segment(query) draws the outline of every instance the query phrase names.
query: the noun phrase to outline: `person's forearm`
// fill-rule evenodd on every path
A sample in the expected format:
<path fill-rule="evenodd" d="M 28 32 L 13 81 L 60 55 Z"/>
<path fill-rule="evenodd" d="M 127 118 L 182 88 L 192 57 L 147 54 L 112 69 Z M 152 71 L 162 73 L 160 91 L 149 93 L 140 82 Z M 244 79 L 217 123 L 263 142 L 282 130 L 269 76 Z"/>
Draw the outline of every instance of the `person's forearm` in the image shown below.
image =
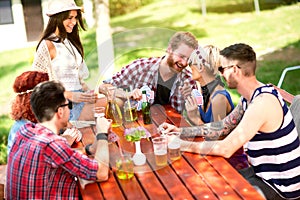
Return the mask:
<path fill-rule="evenodd" d="M 181 128 L 181 134 L 186 137 L 194 137 L 198 136 L 207 138 L 212 139 L 217 139 L 221 137 L 224 137 L 225 131 L 222 124 L 223 122 L 221 121 L 219 122 L 214 122 L 200 126 L 187 127 Z"/>
<path fill-rule="evenodd" d="M 104 181 L 108 179 L 109 167 L 109 156 L 108 141 L 104 140 L 98 140 L 97 143 L 97 147 L 95 155 L 95 159 L 97 160 L 99 168 L 97 172 L 97 179 L 100 181 Z"/>
<path fill-rule="evenodd" d="M 72 92 L 70 91 L 65 91 L 64 94 L 65 98 L 68 99 L 72 99 Z"/>
<path fill-rule="evenodd" d="M 203 122 L 200 117 L 201 116 L 197 116 L 189 115 L 188 113 L 188 118 L 193 125 L 198 126 L 203 124 Z"/>
<path fill-rule="evenodd" d="M 230 148 L 226 149 L 224 148 L 220 148 L 222 141 L 210 141 L 198 142 L 194 142 L 182 140 L 180 150 L 182 151 L 196 153 L 203 155 L 211 155 L 222 156 L 226 158 L 228 158 L 232 155 L 232 151 L 230 151 Z"/>

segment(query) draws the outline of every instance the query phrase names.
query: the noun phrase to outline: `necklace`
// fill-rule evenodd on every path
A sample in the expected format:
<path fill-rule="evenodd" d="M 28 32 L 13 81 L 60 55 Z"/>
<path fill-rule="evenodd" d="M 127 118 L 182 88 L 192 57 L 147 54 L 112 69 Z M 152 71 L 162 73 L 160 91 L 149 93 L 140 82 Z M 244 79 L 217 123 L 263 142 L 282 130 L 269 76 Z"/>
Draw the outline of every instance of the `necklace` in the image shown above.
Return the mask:
<path fill-rule="evenodd" d="M 70 49 L 64 42 L 63 40 L 62 42 L 72 56 L 74 57 L 75 61 L 75 69 L 78 71 L 79 81 L 83 87 L 85 85 L 84 81 L 80 75 L 79 70 L 79 66 L 81 65 L 78 65 L 77 60 L 76 53 L 71 43 L 68 39 L 65 40 L 67 40 L 70 47 Z M 82 64 L 83 60 L 83 58 L 81 61 Z"/>
<path fill-rule="evenodd" d="M 69 52 L 74 58 L 75 60 L 75 64 L 77 71 L 79 68 L 77 61 L 77 57 L 73 47 L 71 43 L 68 39 L 65 40 L 67 40 L 70 47 L 70 48 L 66 45 L 64 41 L 62 42 Z"/>

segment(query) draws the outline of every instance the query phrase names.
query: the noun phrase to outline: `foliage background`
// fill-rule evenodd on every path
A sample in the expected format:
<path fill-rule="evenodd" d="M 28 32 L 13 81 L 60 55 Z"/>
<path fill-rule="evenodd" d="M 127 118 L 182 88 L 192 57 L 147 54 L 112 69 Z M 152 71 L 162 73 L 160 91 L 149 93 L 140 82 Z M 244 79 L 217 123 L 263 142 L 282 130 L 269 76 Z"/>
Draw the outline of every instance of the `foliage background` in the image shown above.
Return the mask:
<path fill-rule="evenodd" d="M 260 14 L 256 14 L 252 0 L 206 0 L 207 15 L 203 16 L 201 12 L 201 0 L 132 0 L 124 1 L 110 0 L 111 24 L 115 46 L 115 71 L 138 57 L 161 56 L 167 46 L 169 34 L 177 30 L 191 31 L 198 39 L 200 44 L 213 44 L 221 48 L 237 42 L 249 43 L 257 53 L 258 61 L 257 77 L 261 82 L 277 84 L 282 71 L 286 67 L 300 65 L 300 3 L 292 4 L 286 1 L 278 0 L 260 0 Z M 14 96 L 12 85 L 16 76 L 31 68 L 35 47 L 0 52 L 0 83 L 1 87 L 0 94 L 0 165 L 7 162 L 6 148 L 8 132 L 13 122 L 9 117 L 10 103 Z M 87 62 L 91 75 L 87 82 L 92 89 L 99 78 L 95 36 L 95 29 L 93 28 L 81 33 Z M 300 70 L 288 73 L 282 87 L 293 94 L 300 94 Z M 239 95 L 235 91 L 230 90 L 235 102 L 239 99 Z"/>

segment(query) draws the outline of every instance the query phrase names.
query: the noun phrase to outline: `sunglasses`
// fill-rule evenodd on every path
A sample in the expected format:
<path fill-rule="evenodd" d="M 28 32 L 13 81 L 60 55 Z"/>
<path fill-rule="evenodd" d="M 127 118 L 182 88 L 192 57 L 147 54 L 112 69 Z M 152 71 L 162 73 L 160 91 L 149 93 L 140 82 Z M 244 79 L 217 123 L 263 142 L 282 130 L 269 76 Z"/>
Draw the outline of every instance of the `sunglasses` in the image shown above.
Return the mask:
<path fill-rule="evenodd" d="M 240 66 L 236 64 L 235 64 L 233 65 L 232 65 L 224 67 L 222 66 L 218 67 L 218 71 L 222 74 L 224 73 L 225 69 L 229 69 L 235 66 L 239 68 L 240 68 Z"/>
<path fill-rule="evenodd" d="M 71 110 L 73 108 L 73 104 L 70 100 L 68 104 L 63 104 L 57 107 L 56 111 L 57 111 L 59 107 L 63 107 L 68 106 L 69 109 Z"/>

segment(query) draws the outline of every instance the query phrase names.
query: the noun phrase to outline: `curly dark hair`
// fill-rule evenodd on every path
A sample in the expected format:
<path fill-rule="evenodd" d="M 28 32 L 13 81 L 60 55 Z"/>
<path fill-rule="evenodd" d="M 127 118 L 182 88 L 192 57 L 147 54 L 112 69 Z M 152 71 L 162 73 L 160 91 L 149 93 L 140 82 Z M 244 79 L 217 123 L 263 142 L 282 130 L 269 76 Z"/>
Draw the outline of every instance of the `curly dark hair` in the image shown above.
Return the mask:
<path fill-rule="evenodd" d="M 48 74 L 43 72 L 33 71 L 27 71 L 20 74 L 22 75 L 17 76 L 13 85 L 13 89 L 17 94 L 15 98 L 12 103 L 11 110 L 11 117 L 13 120 L 17 120 L 26 119 L 32 122 L 36 123 L 37 121 L 33 112 L 31 109 L 30 102 L 30 96 L 33 89 L 37 84 L 49 80 Z"/>

